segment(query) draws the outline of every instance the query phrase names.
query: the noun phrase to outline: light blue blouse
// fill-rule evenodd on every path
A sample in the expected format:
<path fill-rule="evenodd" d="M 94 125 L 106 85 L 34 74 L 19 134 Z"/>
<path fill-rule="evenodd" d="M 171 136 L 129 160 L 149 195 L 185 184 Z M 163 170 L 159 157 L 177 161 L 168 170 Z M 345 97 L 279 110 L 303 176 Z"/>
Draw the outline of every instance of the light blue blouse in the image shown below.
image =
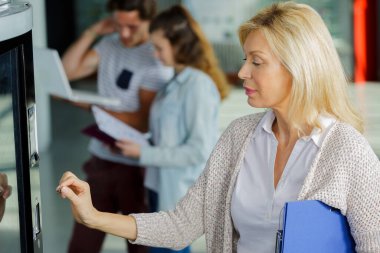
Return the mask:
<path fill-rule="evenodd" d="M 187 67 L 174 77 L 163 89 L 159 91 L 152 106 L 150 116 L 150 129 L 155 146 L 143 146 L 141 150 L 140 163 L 147 167 L 147 171 L 145 185 L 159 194 L 158 210 L 165 210 L 173 209 L 175 205 L 185 194 L 201 173 L 218 136 L 218 116 L 220 101 L 220 96 L 214 83 L 208 75 L 194 68 Z"/>
<path fill-rule="evenodd" d="M 271 253 L 275 252 L 276 233 L 279 226 L 279 222 L 281 218 L 280 214 L 285 202 L 296 200 L 305 178 L 317 153 L 321 146 L 323 140 L 335 121 L 333 118 L 320 116 L 319 119 L 322 127 L 322 131 L 318 128 L 314 128 L 309 136 L 298 139 L 287 162 L 276 188 L 274 188 L 274 166 L 278 142 L 272 130 L 272 126 L 275 118 L 273 111 L 269 110 L 264 116 L 257 127 L 252 137 L 251 142 L 247 149 L 242 167 L 239 173 L 232 197 L 231 206 L 231 214 L 235 228 L 240 236 L 237 246 L 237 253 L 250 253 L 254 252 L 267 253 Z"/>

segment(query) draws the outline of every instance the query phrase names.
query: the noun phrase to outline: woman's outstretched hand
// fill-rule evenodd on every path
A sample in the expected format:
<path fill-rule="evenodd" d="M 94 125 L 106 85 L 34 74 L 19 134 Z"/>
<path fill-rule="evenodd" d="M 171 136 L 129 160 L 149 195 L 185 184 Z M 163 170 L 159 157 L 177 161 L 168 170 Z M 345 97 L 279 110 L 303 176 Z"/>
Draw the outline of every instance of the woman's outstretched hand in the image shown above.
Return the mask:
<path fill-rule="evenodd" d="M 97 211 L 92 203 L 90 189 L 88 183 L 79 179 L 71 172 L 65 172 L 62 177 L 56 191 L 60 194 L 62 198 L 66 198 L 70 200 L 73 215 L 76 221 L 90 228 L 95 229 L 131 240 L 135 240 L 137 236 L 137 227 L 136 220 L 132 216 Z"/>
<path fill-rule="evenodd" d="M 62 177 L 56 191 L 60 194 L 62 198 L 67 198 L 71 203 L 72 212 L 74 217 L 77 222 L 85 225 L 91 227 L 93 226 L 93 220 L 95 222 L 98 211 L 94 207 L 92 203 L 91 197 L 90 188 L 88 183 L 77 178 L 73 173 L 69 172 L 65 172 Z"/>
<path fill-rule="evenodd" d="M 4 199 L 4 200 L 11 196 L 12 191 L 12 187 L 9 185 L 8 184 L 8 179 L 6 174 L 2 173 L 0 173 L 0 198 Z"/>

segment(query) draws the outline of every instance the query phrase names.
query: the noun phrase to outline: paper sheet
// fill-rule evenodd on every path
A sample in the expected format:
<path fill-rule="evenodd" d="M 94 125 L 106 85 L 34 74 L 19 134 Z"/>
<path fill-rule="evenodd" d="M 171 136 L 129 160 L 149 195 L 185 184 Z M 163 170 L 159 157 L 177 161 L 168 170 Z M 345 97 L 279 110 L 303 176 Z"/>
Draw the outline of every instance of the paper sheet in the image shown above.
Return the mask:
<path fill-rule="evenodd" d="M 111 136 L 117 140 L 121 140 L 126 139 L 141 145 L 149 145 L 148 140 L 149 135 L 145 134 L 126 124 L 120 120 L 116 118 L 100 108 L 96 106 L 92 106 L 92 110 L 97 124 L 99 129 Z"/>

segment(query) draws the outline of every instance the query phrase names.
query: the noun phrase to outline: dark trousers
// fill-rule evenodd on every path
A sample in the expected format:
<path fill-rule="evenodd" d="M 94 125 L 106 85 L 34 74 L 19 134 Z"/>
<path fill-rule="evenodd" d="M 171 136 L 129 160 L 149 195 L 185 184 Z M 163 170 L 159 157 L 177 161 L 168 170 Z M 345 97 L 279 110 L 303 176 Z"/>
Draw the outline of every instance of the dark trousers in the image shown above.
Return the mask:
<path fill-rule="evenodd" d="M 145 191 L 143 183 L 145 170 L 140 167 L 127 165 L 106 161 L 96 157 L 92 157 L 89 161 L 86 162 L 83 168 L 87 175 L 87 181 L 91 188 L 91 195 L 93 204 L 99 211 L 115 213 L 120 212 L 124 214 L 147 212 L 147 202 L 145 196 Z M 105 237 L 105 233 L 92 229 L 90 229 L 80 224 L 75 223 L 68 251 L 70 253 L 95 253 L 100 252 L 103 241 Z M 128 253 L 146 253 L 148 248 L 131 244 L 126 241 L 128 246 Z"/>

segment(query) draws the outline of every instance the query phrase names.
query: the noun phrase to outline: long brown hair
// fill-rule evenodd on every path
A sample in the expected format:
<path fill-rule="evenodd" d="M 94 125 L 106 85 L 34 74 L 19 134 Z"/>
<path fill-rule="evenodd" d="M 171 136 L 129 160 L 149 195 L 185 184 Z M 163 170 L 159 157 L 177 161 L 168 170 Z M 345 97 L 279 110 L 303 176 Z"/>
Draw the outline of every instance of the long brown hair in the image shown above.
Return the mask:
<path fill-rule="evenodd" d="M 199 25 L 185 8 L 179 5 L 175 5 L 170 8 L 162 12 L 152 20 L 149 31 L 151 33 L 155 31 L 162 30 L 165 36 L 169 41 L 174 51 L 174 58 L 177 63 L 187 65 L 198 69 L 209 75 L 217 86 L 221 99 L 223 99 L 229 94 L 229 86 L 223 72 L 220 68 L 212 47 L 203 33 Z"/>

